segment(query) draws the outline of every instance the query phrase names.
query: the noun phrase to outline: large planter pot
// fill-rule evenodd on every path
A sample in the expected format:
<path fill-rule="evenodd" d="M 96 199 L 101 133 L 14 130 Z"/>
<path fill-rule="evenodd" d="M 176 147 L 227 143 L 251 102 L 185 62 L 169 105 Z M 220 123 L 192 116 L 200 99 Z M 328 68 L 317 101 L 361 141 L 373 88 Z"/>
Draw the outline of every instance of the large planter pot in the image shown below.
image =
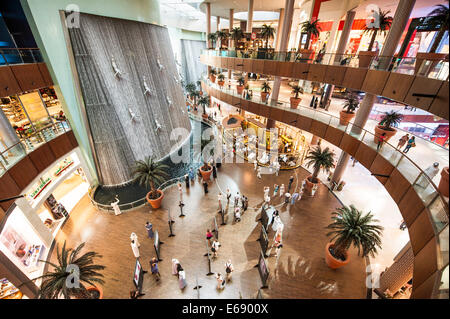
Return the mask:
<path fill-rule="evenodd" d="M 319 179 L 317 183 L 312 182 L 312 175 L 311 175 L 306 178 L 306 183 L 304 189 L 304 193 L 309 196 L 313 196 L 313 195 L 312 191 L 314 187 L 320 183 Z"/>
<path fill-rule="evenodd" d="M 236 86 L 237 92 L 239 95 L 242 95 L 244 88 L 244 86 L 242 85 L 238 85 Z"/>
<path fill-rule="evenodd" d="M 360 51 L 358 54 L 358 59 L 359 67 L 362 68 L 368 68 L 370 65 L 373 59 L 377 54 L 377 52 L 375 51 Z"/>
<path fill-rule="evenodd" d="M 86 288 L 88 292 L 93 294 L 94 295 L 99 297 L 92 299 L 103 299 L 103 291 L 100 287 L 94 286 L 88 286 L 90 287 L 86 287 Z"/>
<path fill-rule="evenodd" d="M 385 130 L 382 125 L 378 125 L 375 127 L 375 131 L 374 142 L 378 144 L 379 140 L 379 136 L 380 136 L 384 133 L 386 133 L 386 137 L 384 141 L 386 142 L 390 140 L 397 132 L 398 131 L 394 128 L 391 128 L 391 130 Z"/>
<path fill-rule="evenodd" d="M 210 178 L 212 172 L 212 168 L 209 164 L 207 170 L 203 170 L 203 166 L 201 167 L 200 168 L 200 172 L 204 181 L 208 181 Z"/>
<path fill-rule="evenodd" d="M 214 83 L 215 83 L 216 78 L 215 75 L 210 75 L 210 81 Z"/>
<path fill-rule="evenodd" d="M 337 269 L 349 263 L 350 259 L 348 254 L 346 251 L 346 260 L 344 261 L 341 260 L 336 258 L 330 253 L 329 249 L 332 245 L 333 247 L 333 243 L 328 243 L 325 248 L 325 259 L 327 264 L 329 268 L 333 269 Z"/>
<path fill-rule="evenodd" d="M 199 95 L 202 96 L 203 95 L 203 91 L 199 91 Z"/>
<path fill-rule="evenodd" d="M 147 202 L 150 204 L 153 209 L 157 209 L 161 207 L 162 200 L 164 197 L 164 192 L 161 190 L 157 190 L 157 192 L 161 195 L 156 199 L 150 199 L 150 193 L 151 192 L 147 193 L 146 198 Z"/>
<path fill-rule="evenodd" d="M 449 197 L 449 167 L 444 167 L 441 172 L 441 178 L 439 184 L 438 189 L 441 194 L 446 197 Z"/>
<path fill-rule="evenodd" d="M 355 117 L 355 113 L 349 113 L 345 111 L 340 111 L 340 125 L 348 125 L 349 122 Z"/>
<path fill-rule="evenodd" d="M 263 102 L 267 102 L 268 97 L 270 93 L 266 92 L 261 92 L 261 97 Z"/>
<path fill-rule="evenodd" d="M 301 98 L 299 98 L 291 97 L 290 100 L 290 104 L 291 108 L 296 109 L 297 109 L 298 106 L 301 101 Z"/>
<path fill-rule="evenodd" d="M 218 83 L 218 85 L 222 87 L 224 85 L 225 81 L 221 80 L 219 80 Z"/>

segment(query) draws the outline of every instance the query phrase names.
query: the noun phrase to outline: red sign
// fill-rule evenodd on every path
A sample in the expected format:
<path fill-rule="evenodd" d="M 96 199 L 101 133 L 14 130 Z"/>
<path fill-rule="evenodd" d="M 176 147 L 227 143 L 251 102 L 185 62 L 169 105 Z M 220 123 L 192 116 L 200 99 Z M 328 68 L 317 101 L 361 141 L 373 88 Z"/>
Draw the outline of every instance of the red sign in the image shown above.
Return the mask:
<path fill-rule="evenodd" d="M 251 37 L 252 40 L 255 40 L 256 38 L 256 33 L 254 32 L 252 32 Z"/>

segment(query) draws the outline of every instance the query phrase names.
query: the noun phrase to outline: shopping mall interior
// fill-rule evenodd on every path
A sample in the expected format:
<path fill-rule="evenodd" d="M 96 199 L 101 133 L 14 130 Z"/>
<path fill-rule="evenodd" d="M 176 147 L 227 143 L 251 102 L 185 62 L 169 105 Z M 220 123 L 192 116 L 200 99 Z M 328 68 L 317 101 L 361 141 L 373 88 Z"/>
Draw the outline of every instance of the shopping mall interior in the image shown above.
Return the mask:
<path fill-rule="evenodd" d="M 108 0 L 9 0 L 0 2 L 0 299 L 449 299 L 449 1 L 441 0 Z"/>

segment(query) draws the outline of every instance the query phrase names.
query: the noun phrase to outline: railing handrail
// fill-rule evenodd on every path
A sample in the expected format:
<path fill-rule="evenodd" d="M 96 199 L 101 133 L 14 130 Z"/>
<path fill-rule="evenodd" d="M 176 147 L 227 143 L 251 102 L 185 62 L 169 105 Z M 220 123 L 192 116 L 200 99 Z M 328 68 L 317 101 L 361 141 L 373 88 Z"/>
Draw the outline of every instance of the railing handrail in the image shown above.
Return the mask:
<path fill-rule="evenodd" d="M 38 48 L 0 48 L 0 50 L 36 50 L 40 51 L 40 49 Z"/>
<path fill-rule="evenodd" d="M 383 143 L 391 146 L 396 152 L 400 153 L 401 156 L 397 163 L 397 165 L 401 162 L 402 157 L 409 161 L 414 166 L 419 170 L 419 175 L 417 176 L 417 180 L 420 176 L 424 176 L 430 183 L 436 192 L 440 197 L 445 206 L 447 215 L 448 217 L 449 211 L 449 207 L 447 202 L 441 193 L 439 192 L 437 187 L 429 176 L 413 161 L 407 155 L 402 152 L 401 153 L 397 150 L 395 146 L 394 146 L 388 142 L 383 142 Z M 352 122 L 349 122 L 345 128 L 344 132 L 346 132 L 350 125 L 357 128 L 361 130 L 360 136 L 364 131 L 364 134 L 369 134 L 375 137 L 375 134 L 363 128 L 356 125 Z M 299 103 L 298 108 L 305 108 L 314 112 L 319 112 L 326 115 L 335 120 L 339 120 L 339 118 L 331 114 L 325 113 L 318 110 L 311 109 L 310 107 L 306 107 L 300 104 Z M 208 79 L 203 76 L 204 81 L 206 80 L 210 87 L 218 87 L 220 91 L 224 89 L 214 83 L 213 83 Z M 292 111 L 300 115 L 299 109 L 288 108 Z M 234 96 L 242 98 L 239 94 L 234 94 L 234 89 L 225 89 L 226 90 L 231 90 Z M 269 106 L 282 109 L 286 109 L 287 108 L 282 108 L 277 105 L 271 105 Z M 287 102 L 282 101 L 282 104 L 287 104 Z M 364 143 L 363 139 L 360 141 Z M 257 102 L 259 104 L 263 103 Z M 268 103 L 264 105 L 269 105 Z M 330 119 L 329 125 L 331 123 Z"/>

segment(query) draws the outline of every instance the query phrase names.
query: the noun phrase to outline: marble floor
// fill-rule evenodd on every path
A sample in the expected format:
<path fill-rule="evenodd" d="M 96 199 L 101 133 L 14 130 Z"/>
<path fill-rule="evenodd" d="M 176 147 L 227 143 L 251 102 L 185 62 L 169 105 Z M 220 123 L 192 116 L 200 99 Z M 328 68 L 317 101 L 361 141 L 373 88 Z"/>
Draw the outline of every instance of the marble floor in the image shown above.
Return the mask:
<path fill-rule="evenodd" d="M 134 232 L 139 236 L 141 260 L 144 269 L 148 270 L 150 258 L 154 256 L 153 241 L 146 237 L 145 222 L 150 221 L 158 231 L 162 242 L 160 269 L 162 278 L 158 283 L 150 273 L 144 275 L 143 298 L 197 298 L 196 282 L 201 285 L 200 298 L 254 298 L 261 286 L 258 270 L 254 267 L 258 261 L 260 246 L 257 241 L 261 227 L 258 221 L 263 197 L 263 186 L 270 186 L 272 192 L 274 183 L 287 185 L 292 173 L 295 177 L 294 188 L 310 173 L 301 168 L 294 171 L 282 171 L 279 176 L 264 173 L 259 180 L 251 164 L 223 164 L 219 171 L 217 179 L 209 182 L 209 192 L 205 197 L 202 186 L 197 179 L 187 191 L 183 183 L 184 218 L 179 217 L 179 193 L 175 186 L 166 190 L 162 208 L 154 211 L 147 206 L 115 216 L 109 213 L 98 211 L 91 205 L 87 196 L 83 197 L 73 210 L 69 219 L 55 238 L 60 245 L 66 240 L 69 247 L 74 247 L 82 242 L 86 242 L 86 250 L 95 250 L 104 256 L 97 262 L 106 266 L 104 292 L 104 298 L 129 298 L 129 292 L 133 287 L 132 279 L 135 261 L 130 245 L 129 235 Z M 273 253 L 266 259 L 270 272 L 267 290 L 263 288 L 262 293 L 265 298 L 365 298 L 365 260 L 357 255 L 354 249 L 350 250 L 350 263 L 341 269 L 332 270 L 327 267 L 324 258 L 325 246 L 328 241 L 326 226 L 330 221 L 330 213 L 341 204 L 325 186 L 321 184 L 314 198 L 304 198 L 292 205 L 285 205 L 279 197 L 273 198 L 272 203 L 279 211 L 284 226 L 283 237 L 283 247 L 277 261 Z M 215 276 L 206 276 L 208 269 L 207 265 L 205 232 L 212 224 L 214 216 L 219 221 L 217 196 L 220 190 L 225 192 L 228 187 L 234 195 L 238 191 L 249 197 L 249 209 L 243 214 L 241 222 L 233 222 L 232 207 L 228 208 L 226 219 L 227 224 L 219 227 L 219 241 L 221 245 L 218 258 L 212 262 L 212 272 L 225 274 L 225 262 L 230 258 L 235 268 L 232 279 L 222 291 L 217 290 Z M 185 269 L 188 285 L 182 292 L 179 288 L 177 278 L 171 274 L 171 258 L 177 258 Z M 175 219 L 174 228 L 175 237 L 168 237 L 169 231 L 167 221 L 169 210 Z M 270 246 L 275 232 L 269 228 Z M 56 254 L 54 249 L 50 260 L 55 260 Z"/>

